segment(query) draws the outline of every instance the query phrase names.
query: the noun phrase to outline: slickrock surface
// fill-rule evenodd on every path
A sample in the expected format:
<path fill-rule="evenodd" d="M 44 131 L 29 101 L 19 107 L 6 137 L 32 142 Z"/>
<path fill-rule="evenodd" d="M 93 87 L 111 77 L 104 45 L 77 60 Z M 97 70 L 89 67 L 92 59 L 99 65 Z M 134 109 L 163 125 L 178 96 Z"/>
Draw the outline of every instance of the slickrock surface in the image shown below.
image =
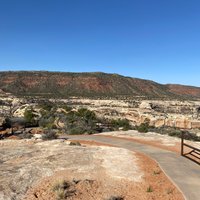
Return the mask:
<path fill-rule="evenodd" d="M 13 198 L 17 199 L 21 199 L 31 185 L 36 183 L 40 179 L 44 177 L 53 175 L 56 172 L 67 169 L 76 176 L 77 175 L 90 179 L 101 174 L 107 175 L 108 177 L 119 178 L 123 178 L 132 181 L 140 181 L 143 174 L 137 165 L 137 157 L 128 151 L 120 148 L 104 147 L 93 147 L 89 148 L 83 147 L 69 146 L 63 141 L 55 140 L 57 141 L 38 142 L 38 143 L 22 141 L 0 141 L 0 148 L 1 146 L 0 155 L 1 162 L 0 185 L 0 199 L 4 200 Z M 124 165 L 120 164 L 124 162 Z M 133 163 L 130 166 L 129 163 Z"/>
<path fill-rule="evenodd" d="M 101 146 L 86 147 L 84 146 L 70 146 L 63 140 L 44 141 L 24 140 L 5 140 L 0 142 L 0 161 L 1 165 L 0 172 L 0 200 L 19 200 L 24 199 L 29 200 L 44 199 L 52 200 L 56 199 L 56 195 L 52 188 L 61 180 L 68 180 L 71 184 L 70 189 L 75 191 L 72 196 L 66 199 L 79 200 L 107 199 L 111 196 L 122 196 L 126 199 L 130 200 L 134 198 L 141 199 L 153 199 L 157 198 L 168 199 L 183 199 L 181 194 L 165 176 L 154 161 L 142 155 L 120 148 Z M 147 189 L 150 185 L 154 192 L 147 193 Z"/>

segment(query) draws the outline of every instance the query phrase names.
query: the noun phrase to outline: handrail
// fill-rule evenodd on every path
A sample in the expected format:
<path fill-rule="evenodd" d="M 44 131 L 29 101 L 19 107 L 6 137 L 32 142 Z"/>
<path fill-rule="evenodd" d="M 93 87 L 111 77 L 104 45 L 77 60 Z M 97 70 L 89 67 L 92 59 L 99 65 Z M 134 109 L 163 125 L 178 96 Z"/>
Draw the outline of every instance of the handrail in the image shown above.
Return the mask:
<path fill-rule="evenodd" d="M 200 158 L 199 155 L 200 155 L 199 151 L 200 153 L 200 149 L 191 145 L 185 143 L 184 140 L 184 131 L 182 131 L 181 136 L 181 156 L 183 156 L 191 160 L 200 165 L 200 161 L 199 163 Z M 185 154 L 184 151 L 184 146 L 189 148 L 193 150 L 192 151 L 188 153 Z M 191 158 L 191 155 L 196 158 L 193 158 L 195 159 Z M 190 155 L 188 158 L 189 153 Z M 196 154 L 191 154 L 194 153 Z"/>

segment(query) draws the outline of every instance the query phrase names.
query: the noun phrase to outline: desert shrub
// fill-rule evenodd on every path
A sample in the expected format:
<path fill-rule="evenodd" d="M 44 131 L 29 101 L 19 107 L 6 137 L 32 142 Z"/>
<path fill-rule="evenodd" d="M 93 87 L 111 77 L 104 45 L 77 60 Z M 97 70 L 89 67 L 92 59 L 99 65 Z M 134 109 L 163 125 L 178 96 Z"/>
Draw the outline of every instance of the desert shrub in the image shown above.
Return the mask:
<path fill-rule="evenodd" d="M 136 128 L 139 132 L 143 133 L 147 133 L 149 130 L 149 123 L 145 122 L 146 123 L 142 123 L 138 126 Z"/>
<path fill-rule="evenodd" d="M 39 126 L 45 128 L 49 128 L 49 129 L 53 127 L 53 122 L 51 120 L 47 119 L 40 119 L 39 122 Z"/>
<path fill-rule="evenodd" d="M 56 128 L 54 124 L 55 118 L 55 116 L 53 115 L 50 114 L 52 113 L 46 113 L 46 114 L 42 116 L 39 120 L 39 122 L 38 122 L 40 127 L 51 129 Z"/>
<path fill-rule="evenodd" d="M 94 112 L 89 110 L 85 108 L 80 108 L 80 110 L 79 108 L 76 114 L 76 115 L 80 117 L 86 121 L 95 120 L 96 118 L 96 116 Z"/>
<path fill-rule="evenodd" d="M 64 200 L 68 197 L 69 197 L 73 194 L 74 194 L 75 191 L 70 190 L 70 186 L 71 186 L 70 182 L 64 180 L 59 183 L 56 183 L 53 187 L 52 189 L 53 191 L 56 195 L 56 200 Z"/>
<path fill-rule="evenodd" d="M 96 124 L 98 120 L 96 117 L 95 113 L 84 108 L 82 108 L 77 111 L 71 111 L 64 116 L 60 117 L 60 118 L 65 125 L 65 129 L 68 134 L 82 134 L 86 133 L 91 134 L 96 132 L 97 128 L 98 128 Z"/>
<path fill-rule="evenodd" d="M 118 130 L 119 128 L 123 128 L 123 130 L 127 130 L 131 129 L 131 126 L 128 120 L 126 119 L 116 119 L 118 120 L 112 119 L 111 121 L 111 125 L 113 128 Z"/>
<path fill-rule="evenodd" d="M 49 113 L 54 106 L 53 103 L 49 102 L 44 102 L 46 103 L 43 103 L 39 105 L 41 109 L 46 110 L 44 111 L 49 111 Z"/>
<path fill-rule="evenodd" d="M 68 133 L 71 135 L 76 135 L 83 134 L 87 131 L 83 128 L 81 127 L 72 127 L 72 128 L 68 130 Z"/>
<path fill-rule="evenodd" d="M 70 183 L 67 181 L 64 180 L 60 182 L 55 184 L 53 187 L 53 191 L 56 191 L 60 189 L 68 189 L 70 187 Z"/>
<path fill-rule="evenodd" d="M 73 108 L 66 105 L 64 105 L 60 107 L 63 108 L 66 112 L 70 112 L 72 109 Z"/>
<path fill-rule="evenodd" d="M 51 140 L 59 138 L 58 137 L 58 136 L 55 131 L 51 130 L 47 130 L 47 132 L 46 130 L 42 136 L 42 139 L 45 140 Z"/>
<path fill-rule="evenodd" d="M 168 135 L 171 136 L 181 137 L 181 131 L 176 129 L 174 130 L 170 131 L 169 130 Z"/>
<path fill-rule="evenodd" d="M 65 200 L 67 197 L 67 191 L 66 191 L 63 189 L 59 189 L 55 191 L 56 196 L 56 200 Z"/>
<path fill-rule="evenodd" d="M 153 188 L 150 186 L 149 186 L 146 191 L 146 192 L 150 193 L 153 192 Z"/>
<path fill-rule="evenodd" d="M 3 125 L 3 126 L 6 130 L 6 128 L 11 128 L 12 127 L 12 123 L 10 118 L 6 117 L 8 118 L 5 118 Z"/>
<path fill-rule="evenodd" d="M 34 124 L 36 123 L 36 118 L 37 116 L 34 112 L 33 108 L 27 108 L 24 113 L 24 119 L 25 119 L 27 123 Z"/>
<path fill-rule="evenodd" d="M 92 128 L 87 130 L 86 133 L 88 134 L 92 134 L 99 133 L 100 132 L 98 128 L 97 127 L 93 128 L 95 127 Z"/>
<path fill-rule="evenodd" d="M 186 131 L 183 132 L 184 136 L 184 139 L 188 140 L 199 141 L 200 141 L 200 136 L 197 136 L 196 134 Z M 181 138 L 181 135 L 180 136 Z"/>

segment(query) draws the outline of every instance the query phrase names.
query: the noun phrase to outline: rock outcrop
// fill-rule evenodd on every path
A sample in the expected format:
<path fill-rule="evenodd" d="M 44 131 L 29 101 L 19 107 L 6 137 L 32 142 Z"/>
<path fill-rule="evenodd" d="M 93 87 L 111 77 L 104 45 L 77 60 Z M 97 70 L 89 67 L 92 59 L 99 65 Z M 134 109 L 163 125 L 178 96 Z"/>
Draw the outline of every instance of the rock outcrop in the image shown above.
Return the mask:
<path fill-rule="evenodd" d="M 74 98 L 70 98 L 66 99 L 60 99 L 56 101 L 59 103 L 63 103 L 66 105 L 71 106 L 77 109 L 80 108 L 85 107 L 95 112 L 98 117 L 112 119 L 121 118 L 125 118 L 129 120 L 134 125 L 138 125 L 148 120 L 151 126 L 160 127 L 165 126 L 181 128 L 192 129 L 200 128 L 200 119 L 199 110 L 200 101 L 177 101 L 145 100 L 114 100 L 116 99 L 109 100 Z M 28 103 L 25 99 L 21 98 L 12 97 L 12 98 L 3 99 L 4 102 L 12 102 L 12 113 L 14 117 L 24 117 L 24 111 L 29 107 L 33 107 L 36 112 L 36 115 L 40 116 L 39 110 L 37 106 L 37 100 L 32 101 L 35 103 Z M 9 114 L 11 105 L 7 104 L 3 107 L 3 111 L 1 108 L 0 110 L 2 114 Z M 55 125 L 58 127 L 63 127 L 63 123 L 58 120 L 55 120 Z M 58 113 L 62 111 L 62 109 L 58 109 Z M 50 101 L 54 102 L 54 99 L 50 99 Z"/>
<path fill-rule="evenodd" d="M 102 100 L 80 99 L 71 99 L 69 100 L 62 100 L 67 104 L 73 105 L 77 107 L 86 107 L 91 110 L 95 112 L 98 116 L 112 119 L 121 118 L 126 118 L 131 121 L 133 125 L 138 125 L 148 120 L 151 126 L 160 127 L 164 126 L 175 127 L 183 129 L 193 129 L 200 128 L 200 118 L 198 115 L 198 110 L 200 102 L 196 101 L 158 101 L 160 100 L 153 101 L 147 100 L 135 102 L 130 101 L 116 100 Z"/>

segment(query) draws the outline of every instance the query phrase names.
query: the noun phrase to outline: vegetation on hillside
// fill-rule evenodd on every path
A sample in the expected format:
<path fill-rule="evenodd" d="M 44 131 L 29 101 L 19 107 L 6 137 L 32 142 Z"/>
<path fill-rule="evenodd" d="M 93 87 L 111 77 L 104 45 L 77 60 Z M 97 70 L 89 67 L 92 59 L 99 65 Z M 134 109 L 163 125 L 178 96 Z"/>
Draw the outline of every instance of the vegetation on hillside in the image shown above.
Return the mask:
<path fill-rule="evenodd" d="M 0 72 L 0 89 L 9 92 L 18 96 L 38 96 L 59 98 L 76 96 L 81 97 L 86 97 L 95 98 L 99 97 L 108 98 L 110 97 L 115 98 L 129 98 L 138 97 L 153 98 L 176 99 L 184 98 L 184 99 L 200 97 L 200 88 L 195 87 L 181 86 L 174 85 L 164 85 L 151 81 L 128 77 L 121 76 L 116 74 L 96 73 L 81 73 L 47 72 L 42 71 L 36 72 L 32 72 L 22 71 L 20 72 Z M 8 82 L 7 80 L 13 80 Z"/>

